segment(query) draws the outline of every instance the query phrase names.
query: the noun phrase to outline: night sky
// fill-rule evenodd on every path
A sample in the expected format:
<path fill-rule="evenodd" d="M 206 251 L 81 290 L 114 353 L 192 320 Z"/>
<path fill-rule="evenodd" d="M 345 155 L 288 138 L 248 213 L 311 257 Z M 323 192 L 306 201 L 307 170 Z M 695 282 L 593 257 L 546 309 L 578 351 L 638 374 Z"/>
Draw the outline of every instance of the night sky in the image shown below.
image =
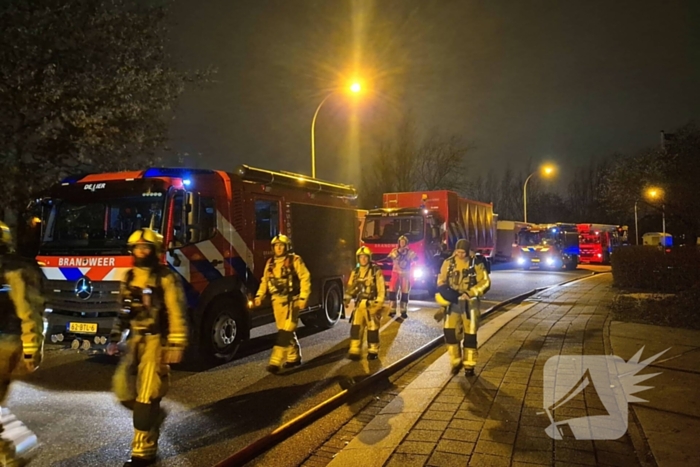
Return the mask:
<path fill-rule="evenodd" d="M 562 164 L 562 182 L 577 166 L 618 151 L 630 152 L 659 143 L 659 131 L 672 129 L 700 116 L 700 1 L 654 1 L 396 0 L 356 1 L 332 0 L 177 0 L 175 8 L 171 55 L 185 68 L 218 67 L 217 80 L 206 89 L 188 92 L 179 104 L 171 129 L 171 151 L 201 156 L 199 165 L 230 170 L 240 163 L 310 174 L 310 123 L 317 104 L 331 91 L 358 75 L 369 92 L 358 98 L 337 93 L 326 102 L 319 116 L 316 130 L 317 177 L 358 184 L 358 172 L 381 139 L 391 136 L 400 118 L 409 112 L 422 132 L 436 129 L 447 134 L 460 134 L 477 148 L 469 156 L 475 172 L 501 169 L 509 163 L 515 170 L 548 158 Z"/>

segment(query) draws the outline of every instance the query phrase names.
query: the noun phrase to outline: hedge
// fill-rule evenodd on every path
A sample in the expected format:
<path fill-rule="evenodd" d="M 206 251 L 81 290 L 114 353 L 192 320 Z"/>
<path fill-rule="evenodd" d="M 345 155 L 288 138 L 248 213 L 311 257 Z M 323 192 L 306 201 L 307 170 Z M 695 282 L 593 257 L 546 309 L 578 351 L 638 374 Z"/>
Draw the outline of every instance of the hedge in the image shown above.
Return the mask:
<path fill-rule="evenodd" d="M 611 257 L 611 261 L 614 285 L 620 288 L 665 293 L 676 293 L 700 285 L 700 250 L 693 247 L 678 247 L 665 252 L 656 247 L 644 246 L 626 246 L 616 250 Z"/>

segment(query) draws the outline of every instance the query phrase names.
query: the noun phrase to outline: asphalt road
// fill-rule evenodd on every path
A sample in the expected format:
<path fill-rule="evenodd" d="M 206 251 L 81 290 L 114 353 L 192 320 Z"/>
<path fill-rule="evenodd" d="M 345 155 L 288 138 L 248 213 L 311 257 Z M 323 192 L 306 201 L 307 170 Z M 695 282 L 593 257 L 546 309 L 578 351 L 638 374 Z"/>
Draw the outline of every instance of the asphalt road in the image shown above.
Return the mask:
<path fill-rule="evenodd" d="M 344 320 L 330 330 L 319 332 L 300 326 L 299 333 L 305 365 L 282 375 L 271 375 L 264 371 L 276 331 L 271 325 L 255 330 L 252 339 L 233 362 L 202 372 L 173 371 L 170 391 L 163 405 L 170 414 L 164 425 L 160 446 L 161 466 L 203 466 L 212 465 L 283 423 L 295 417 L 346 387 L 402 357 L 441 334 L 441 326 L 432 319 L 437 305 L 428 301 L 413 301 L 409 308 L 409 319 L 403 321 L 384 318 L 382 322 L 380 360 L 355 362 L 345 359 L 348 344 L 349 324 Z M 102 357 L 89 357 L 83 353 L 48 346 L 42 367 L 26 381 L 15 383 L 6 404 L 17 417 L 36 432 L 42 445 L 32 465 L 72 467 L 85 466 L 118 466 L 128 458 L 132 429 L 131 414 L 116 403 L 110 389 L 115 363 Z M 550 285 L 588 273 L 584 268 L 572 272 L 518 271 L 496 266 L 492 274 L 492 287 L 483 305 L 484 309 L 495 303 L 538 287 Z"/>

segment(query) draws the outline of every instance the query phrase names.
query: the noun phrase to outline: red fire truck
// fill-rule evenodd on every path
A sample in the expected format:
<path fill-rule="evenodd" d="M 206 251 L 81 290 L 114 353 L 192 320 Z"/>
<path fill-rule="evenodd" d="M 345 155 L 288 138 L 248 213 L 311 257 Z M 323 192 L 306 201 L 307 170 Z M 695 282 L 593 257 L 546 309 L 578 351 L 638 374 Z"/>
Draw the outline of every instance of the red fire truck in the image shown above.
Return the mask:
<path fill-rule="evenodd" d="M 48 335 L 55 342 L 70 342 L 74 348 L 87 349 L 105 344 L 118 308 L 119 281 L 131 263 L 125 243 L 131 232 L 142 227 L 150 227 L 163 234 L 167 250 L 164 261 L 182 277 L 188 303 L 192 342 L 202 356 L 214 361 L 229 361 L 254 327 L 275 322 L 269 304 L 259 309 L 251 309 L 251 299 L 258 287 L 266 261 L 272 254 L 270 240 L 280 232 L 291 236 L 296 253 L 301 255 L 311 273 L 312 291 L 308 308 L 301 313 L 303 324 L 327 328 L 336 324 L 342 312 L 345 276 L 353 267 L 362 213 L 350 206 L 357 193 L 351 186 L 330 183 L 286 172 L 278 173 L 242 165 L 233 173 L 212 170 L 154 168 L 141 171 L 84 175 L 68 178 L 53 188 L 42 203 L 47 213 L 42 243 L 37 259 L 46 279 Z"/>
<path fill-rule="evenodd" d="M 391 275 L 392 263 L 386 259 L 388 255 L 395 246 L 400 235 L 405 235 L 409 240 L 410 248 L 418 254 L 419 260 L 413 270 L 414 288 L 433 292 L 436 282 L 436 278 L 443 260 L 453 251 L 456 241 L 464 237 L 471 241 L 472 249 L 490 258 L 495 250 L 496 230 L 492 204 L 482 203 L 461 198 L 457 193 L 446 191 L 418 192 L 389 193 L 383 194 L 383 208 L 370 210 L 366 215 L 361 242 L 372 250 L 374 260 L 380 264 L 388 281 Z"/>
<path fill-rule="evenodd" d="M 610 258 L 614 250 L 627 242 L 627 227 L 623 226 L 596 224 L 578 224 L 577 227 L 579 234 L 580 262 L 610 264 Z"/>

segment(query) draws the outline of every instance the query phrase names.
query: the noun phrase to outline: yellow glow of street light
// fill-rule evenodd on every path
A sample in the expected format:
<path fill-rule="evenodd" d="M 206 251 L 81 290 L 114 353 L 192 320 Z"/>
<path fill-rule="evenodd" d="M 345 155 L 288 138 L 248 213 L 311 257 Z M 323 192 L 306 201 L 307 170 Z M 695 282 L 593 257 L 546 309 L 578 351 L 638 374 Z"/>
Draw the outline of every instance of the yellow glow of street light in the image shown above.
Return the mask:
<path fill-rule="evenodd" d="M 355 82 L 350 85 L 350 91 L 354 93 L 359 93 L 362 89 L 361 84 L 357 82 Z"/>
<path fill-rule="evenodd" d="M 548 176 L 554 173 L 555 169 L 554 167 L 550 165 L 545 165 L 547 166 L 543 166 L 542 170 L 544 175 Z"/>
<path fill-rule="evenodd" d="M 662 196 L 662 192 L 660 189 L 656 188 L 649 188 L 647 191 L 647 195 L 651 198 L 655 199 Z"/>

